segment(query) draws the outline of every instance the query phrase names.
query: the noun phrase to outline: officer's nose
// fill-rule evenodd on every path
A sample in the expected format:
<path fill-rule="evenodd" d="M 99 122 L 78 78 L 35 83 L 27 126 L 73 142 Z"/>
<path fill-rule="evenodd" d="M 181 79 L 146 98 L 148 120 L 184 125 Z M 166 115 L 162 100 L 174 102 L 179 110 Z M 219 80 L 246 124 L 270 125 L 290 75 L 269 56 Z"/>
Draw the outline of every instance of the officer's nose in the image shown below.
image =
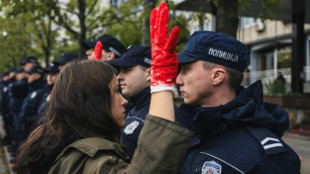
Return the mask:
<path fill-rule="evenodd" d="M 176 83 L 181 86 L 183 85 L 183 77 L 182 73 L 179 73 L 176 80 Z"/>
<path fill-rule="evenodd" d="M 123 79 L 123 75 L 121 70 L 117 76 L 117 78 L 120 82 L 121 79 Z"/>

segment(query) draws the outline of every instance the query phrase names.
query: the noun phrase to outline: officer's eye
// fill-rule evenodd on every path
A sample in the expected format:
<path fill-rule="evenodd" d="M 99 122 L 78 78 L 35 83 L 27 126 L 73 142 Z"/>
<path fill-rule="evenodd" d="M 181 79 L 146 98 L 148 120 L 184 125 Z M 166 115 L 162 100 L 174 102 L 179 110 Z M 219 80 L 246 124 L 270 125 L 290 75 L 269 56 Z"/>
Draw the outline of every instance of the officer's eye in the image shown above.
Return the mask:
<path fill-rule="evenodd" d="M 181 68 L 181 73 L 185 73 L 189 71 L 190 69 L 191 68 L 187 65 L 183 65 Z"/>
<path fill-rule="evenodd" d="M 132 69 L 132 67 L 126 67 L 121 69 L 123 70 L 121 71 L 126 72 L 130 72 Z"/>

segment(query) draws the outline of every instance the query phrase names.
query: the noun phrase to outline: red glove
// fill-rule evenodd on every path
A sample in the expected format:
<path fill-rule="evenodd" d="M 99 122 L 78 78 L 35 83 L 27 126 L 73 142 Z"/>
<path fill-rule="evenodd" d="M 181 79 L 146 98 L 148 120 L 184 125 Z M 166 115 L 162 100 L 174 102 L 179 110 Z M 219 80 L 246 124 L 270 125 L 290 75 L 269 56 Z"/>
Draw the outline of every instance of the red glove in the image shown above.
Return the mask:
<path fill-rule="evenodd" d="M 94 51 L 94 53 L 92 59 L 93 60 L 101 61 L 102 53 L 103 46 L 101 42 L 99 40 L 96 44 Z"/>
<path fill-rule="evenodd" d="M 176 48 L 177 43 L 179 34 L 179 27 L 174 27 L 171 32 L 169 38 L 168 36 L 169 14 L 169 10 L 165 2 L 162 2 L 157 9 L 153 9 L 150 16 L 150 28 L 152 51 L 151 76 L 152 81 L 151 84 L 151 92 L 156 92 L 160 91 L 169 90 L 175 91 L 175 86 L 177 74 L 178 66 L 178 61 L 177 57 Z"/>

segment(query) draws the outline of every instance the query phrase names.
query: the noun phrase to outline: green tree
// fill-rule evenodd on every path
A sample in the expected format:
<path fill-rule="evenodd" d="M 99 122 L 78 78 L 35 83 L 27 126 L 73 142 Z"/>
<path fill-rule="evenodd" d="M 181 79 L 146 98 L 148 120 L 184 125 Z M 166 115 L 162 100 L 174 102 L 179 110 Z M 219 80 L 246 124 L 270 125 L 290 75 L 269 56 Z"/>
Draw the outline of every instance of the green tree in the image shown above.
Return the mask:
<path fill-rule="evenodd" d="M 6 18 L 16 18 L 14 19 L 24 18 L 22 22 L 27 26 L 28 30 L 24 30 L 25 34 L 23 35 L 28 35 L 30 38 L 30 42 L 25 45 L 30 46 L 31 49 L 27 49 L 28 51 L 24 54 L 30 54 L 34 55 L 38 57 L 44 57 L 45 64 L 48 65 L 51 56 L 51 52 L 53 51 L 56 44 L 57 31 L 57 27 L 52 28 L 52 21 L 55 16 L 55 10 L 56 0 L 39 0 L 29 1 L 7 0 L 3 0 L 1 6 L 2 7 L 0 10 L 5 14 Z M 8 29 L 12 26 L 8 25 Z M 24 17 L 27 16 L 27 19 Z"/>
<path fill-rule="evenodd" d="M 1 52 L 0 57 L 0 71 L 3 72 L 8 68 L 13 67 L 17 67 L 20 60 L 21 61 L 30 51 L 31 53 L 31 37 L 29 34 L 32 29 L 28 22 L 30 21 L 29 15 L 25 14 L 26 15 L 21 15 L 14 18 L 12 17 L 0 17 L 0 29 L 1 33 L 0 52 Z"/>

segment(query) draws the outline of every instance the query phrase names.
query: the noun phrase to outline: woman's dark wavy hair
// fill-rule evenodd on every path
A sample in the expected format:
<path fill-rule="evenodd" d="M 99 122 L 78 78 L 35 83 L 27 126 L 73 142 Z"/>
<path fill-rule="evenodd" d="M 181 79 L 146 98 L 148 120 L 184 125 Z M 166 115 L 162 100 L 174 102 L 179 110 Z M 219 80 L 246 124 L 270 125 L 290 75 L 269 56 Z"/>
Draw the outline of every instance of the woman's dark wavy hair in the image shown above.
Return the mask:
<path fill-rule="evenodd" d="M 18 169 L 30 169 L 30 171 L 23 171 L 23 173 L 30 173 L 34 166 L 33 165 L 41 158 L 45 151 L 52 150 L 58 146 L 65 136 L 71 135 L 73 134 L 82 137 L 102 137 L 115 142 L 119 142 L 120 132 L 120 128 L 114 120 L 111 111 L 111 95 L 109 85 L 115 75 L 115 69 L 107 63 L 98 61 L 89 61 L 73 62 L 69 63 L 61 72 L 55 83 L 55 84 L 51 93 L 50 102 L 44 117 L 45 122 L 34 130 L 30 135 L 28 139 L 23 143 L 19 149 L 18 158 Z"/>

